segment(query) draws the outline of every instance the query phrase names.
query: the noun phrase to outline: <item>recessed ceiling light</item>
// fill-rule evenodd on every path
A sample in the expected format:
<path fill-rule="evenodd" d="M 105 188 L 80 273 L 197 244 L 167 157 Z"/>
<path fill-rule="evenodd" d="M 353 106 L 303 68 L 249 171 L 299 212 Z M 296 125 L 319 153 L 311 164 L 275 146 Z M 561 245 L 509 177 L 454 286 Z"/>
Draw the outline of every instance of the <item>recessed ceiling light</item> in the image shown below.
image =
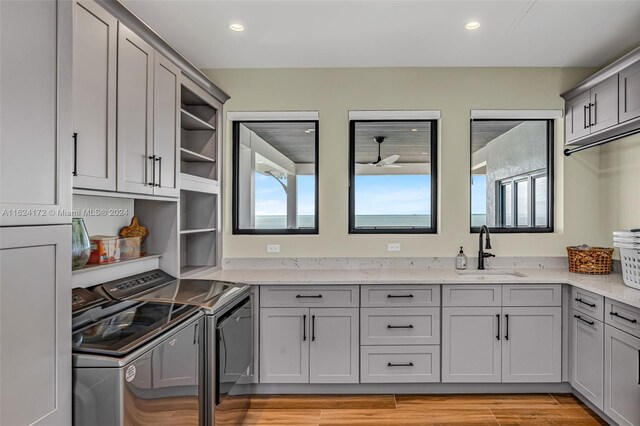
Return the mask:
<path fill-rule="evenodd" d="M 229 28 L 233 31 L 239 32 L 244 31 L 244 27 L 243 25 L 236 23 L 234 23 L 229 25 Z"/>
<path fill-rule="evenodd" d="M 476 21 L 472 21 L 465 24 L 465 28 L 469 30 L 474 30 L 480 27 L 480 23 Z"/>
<path fill-rule="evenodd" d="M 416 132 L 419 130 L 416 128 L 412 128 L 411 130 L 412 132 Z"/>

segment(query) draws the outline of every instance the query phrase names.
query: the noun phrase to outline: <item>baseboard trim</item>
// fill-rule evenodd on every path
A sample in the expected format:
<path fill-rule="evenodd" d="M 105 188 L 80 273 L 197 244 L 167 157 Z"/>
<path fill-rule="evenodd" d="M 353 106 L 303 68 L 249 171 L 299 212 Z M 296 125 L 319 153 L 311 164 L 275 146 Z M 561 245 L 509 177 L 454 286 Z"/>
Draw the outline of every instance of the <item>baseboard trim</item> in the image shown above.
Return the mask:
<path fill-rule="evenodd" d="M 569 383 L 470 383 L 407 383 L 405 384 L 254 384 L 248 385 L 247 393 L 268 395 L 272 394 L 396 394 L 447 394 L 492 393 L 496 394 L 505 393 L 572 393 L 572 389 Z"/>

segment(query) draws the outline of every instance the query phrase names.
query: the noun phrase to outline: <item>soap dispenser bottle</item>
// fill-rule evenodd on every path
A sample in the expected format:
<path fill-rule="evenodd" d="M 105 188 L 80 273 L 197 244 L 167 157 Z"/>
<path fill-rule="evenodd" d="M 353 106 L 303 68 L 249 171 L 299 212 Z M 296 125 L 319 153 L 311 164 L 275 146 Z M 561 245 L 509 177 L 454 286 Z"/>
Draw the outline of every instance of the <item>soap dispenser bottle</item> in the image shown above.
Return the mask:
<path fill-rule="evenodd" d="M 465 270 L 467 266 L 467 258 L 463 251 L 463 247 L 461 245 L 459 253 L 456 257 L 456 263 L 455 265 L 456 269 L 461 270 Z"/>

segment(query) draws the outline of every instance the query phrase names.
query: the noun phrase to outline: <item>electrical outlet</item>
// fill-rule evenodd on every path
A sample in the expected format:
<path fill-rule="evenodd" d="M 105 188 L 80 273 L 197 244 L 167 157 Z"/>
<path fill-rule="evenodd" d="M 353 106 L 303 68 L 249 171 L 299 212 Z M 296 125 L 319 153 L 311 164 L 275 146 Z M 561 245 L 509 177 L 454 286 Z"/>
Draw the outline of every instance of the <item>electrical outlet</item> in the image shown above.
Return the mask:
<path fill-rule="evenodd" d="M 401 250 L 400 245 L 400 243 L 389 243 L 388 246 L 388 252 L 398 252 Z"/>
<path fill-rule="evenodd" d="M 279 253 L 280 251 L 280 245 L 278 244 L 268 244 L 267 247 L 267 253 Z"/>

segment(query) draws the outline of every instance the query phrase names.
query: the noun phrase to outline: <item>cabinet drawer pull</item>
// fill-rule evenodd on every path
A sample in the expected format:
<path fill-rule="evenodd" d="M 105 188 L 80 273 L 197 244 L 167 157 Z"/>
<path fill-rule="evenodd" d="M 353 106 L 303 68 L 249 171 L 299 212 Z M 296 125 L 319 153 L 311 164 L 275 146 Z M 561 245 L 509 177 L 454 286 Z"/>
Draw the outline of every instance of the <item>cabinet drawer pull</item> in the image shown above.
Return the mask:
<path fill-rule="evenodd" d="M 148 156 L 148 159 L 152 161 L 152 177 L 153 175 L 152 181 L 148 182 L 148 186 L 155 186 L 155 181 L 156 161 L 156 156 L 154 155 L 150 156 Z"/>
<path fill-rule="evenodd" d="M 387 363 L 388 367 L 412 367 L 415 365 L 411 362 L 405 364 L 401 364 Z"/>
<path fill-rule="evenodd" d="M 78 133 L 74 131 L 73 136 L 73 147 L 74 153 L 73 166 L 73 170 L 72 174 L 73 176 L 77 176 L 77 151 Z"/>
<path fill-rule="evenodd" d="M 387 298 L 412 298 L 414 297 L 413 294 L 403 295 L 396 295 L 388 294 Z"/>
<path fill-rule="evenodd" d="M 505 314 L 506 324 L 505 336 L 505 340 L 509 340 L 509 315 L 507 314 Z"/>
<path fill-rule="evenodd" d="M 589 325 L 593 326 L 595 323 L 596 322 L 589 321 L 583 318 L 579 315 L 574 315 L 574 319 L 575 318 Z"/>
<path fill-rule="evenodd" d="M 583 123 L 584 129 L 588 128 L 587 121 L 587 111 L 588 105 L 584 105 L 583 108 Z"/>
<path fill-rule="evenodd" d="M 387 328 L 390 329 L 412 329 L 414 328 L 412 324 L 408 324 L 410 325 L 388 325 Z"/>
<path fill-rule="evenodd" d="M 620 318 L 633 324 L 634 324 L 638 322 L 637 319 L 631 319 L 621 315 L 616 312 L 611 312 L 610 315 L 613 316 Z"/>
<path fill-rule="evenodd" d="M 592 304 L 585 301 L 580 298 L 575 298 L 575 302 L 576 301 L 590 307 L 594 308 L 596 307 L 596 303 Z"/>
<path fill-rule="evenodd" d="M 589 127 L 593 126 L 597 124 L 597 115 L 596 117 L 597 111 L 595 107 L 596 107 L 596 103 L 590 103 L 589 108 Z M 593 108 L 593 123 L 591 119 L 591 114 Z"/>
<path fill-rule="evenodd" d="M 496 339 L 499 340 L 500 340 L 500 327 L 501 323 L 500 318 L 500 314 L 496 314 L 497 324 L 497 332 Z"/>
<path fill-rule="evenodd" d="M 303 315 L 303 341 L 306 341 L 307 337 L 306 336 L 306 315 Z"/>
<path fill-rule="evenodd" d="M 161 163 L 162 157 L 158 157 L 154 160 L 157 161 L 159 163 L 158 166 L 159 169 L 158 174 L 158 184 L 157 184 L 154 186 L 161 187 L 162 166 L 162 161 Z"/>
<path fill-rule="evenodd" d="M 296 295 L 296 298 L 321 298 L 324 296 L 320 295 Z"/>
<path fill-rule="evenodd" d="M 312 332 L 312 336 L 311 340 L 314 341 L 315 341 L 315 315 L 313 315 L 312 318 L 312 323 L 311 328 Z"/>

